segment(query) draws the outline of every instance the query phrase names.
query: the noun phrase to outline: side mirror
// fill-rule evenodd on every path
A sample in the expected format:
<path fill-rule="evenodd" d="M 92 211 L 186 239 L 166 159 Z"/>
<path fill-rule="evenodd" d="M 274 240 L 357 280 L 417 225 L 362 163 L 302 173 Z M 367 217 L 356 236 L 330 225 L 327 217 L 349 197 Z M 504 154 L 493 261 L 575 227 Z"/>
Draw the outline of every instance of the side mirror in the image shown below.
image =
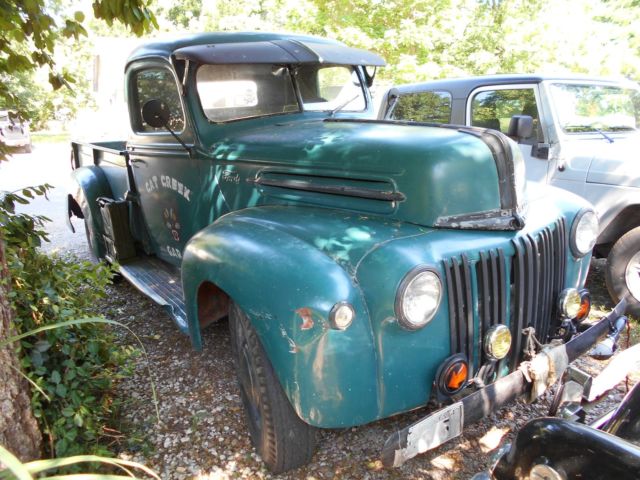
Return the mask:
<path fill-rule="evenodd" d="M 527 115 L 515 115 L 511 117 L 507 135 L 519 141 L 523 139 L 530 138 L 533 133 L 533 120 L 531 116 Z"/>
<path fill-rule="evenodd" d="M 157 99 L 153 99 L 144 103 L 142 110 L 142 120 L 150 126 L 154 128 L 167 127 L 170 117 L 170 113 L 165 103 Z"/>
<path fill-rule="evenodd" d="M 373 84 L 377 71 L 377 67 L 374 66 L 372 72 L 369 71 L 368 66 L 364 66 L 363 68 L 366 84 L 370 89 Z"/>

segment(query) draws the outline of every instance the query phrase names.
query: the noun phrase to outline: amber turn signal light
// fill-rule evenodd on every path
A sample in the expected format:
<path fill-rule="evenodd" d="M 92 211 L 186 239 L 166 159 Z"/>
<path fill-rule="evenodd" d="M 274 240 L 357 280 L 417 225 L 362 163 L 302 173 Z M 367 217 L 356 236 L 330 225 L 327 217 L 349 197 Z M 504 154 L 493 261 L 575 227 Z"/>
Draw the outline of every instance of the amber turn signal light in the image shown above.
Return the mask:
<path fill-rule="evenodd" d="M 449 397 L 461 391 L 467 385 L 469 373 L 468 363 L 465 356 L 461 354 L 456 354 L 446 359 L 440 366 L 436 375 L 436 385 L 439 394 Z"/>
<path fill-rule="evenodd" d="M 451 366 L 445 375 L 445 379 L 446 383 L 448 389 L 452 391 L 459 390 L 466 382 L 468 374 L 467 365 L 461 362 Z"/>
<path fill-rule="evenodd" d="M 580 307 L 576 316 L 575 319 L 580 322 L 587 318 L 589 315 L 591 307 L 591 299 L 590 292 L 586 289 L 582 289 L 584 290 L 580 290 Z"/>

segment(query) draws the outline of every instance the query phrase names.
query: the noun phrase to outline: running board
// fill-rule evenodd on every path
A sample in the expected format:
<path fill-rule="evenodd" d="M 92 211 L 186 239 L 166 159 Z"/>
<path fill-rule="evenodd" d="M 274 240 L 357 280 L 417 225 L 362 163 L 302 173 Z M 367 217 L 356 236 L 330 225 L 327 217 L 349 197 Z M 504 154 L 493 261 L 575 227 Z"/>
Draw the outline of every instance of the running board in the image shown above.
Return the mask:
<path fill-rule="evenodd" d="M 140 291 L 165 309 L 174 320 L 179 328 L 183 333 L 188 334 L 188 327 L 186 316 L 180 270 L 154 257 L 137 257 L 130 260 L 123 261 L 120 265 L 120 272 L 124 278 Z"/>

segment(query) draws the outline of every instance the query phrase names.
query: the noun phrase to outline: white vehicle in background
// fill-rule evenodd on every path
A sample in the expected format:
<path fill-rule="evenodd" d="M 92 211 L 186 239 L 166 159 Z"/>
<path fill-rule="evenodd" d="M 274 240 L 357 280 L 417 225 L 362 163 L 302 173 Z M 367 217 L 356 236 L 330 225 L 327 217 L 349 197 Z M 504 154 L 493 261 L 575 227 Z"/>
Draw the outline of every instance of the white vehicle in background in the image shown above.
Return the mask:
<path fill-rule="evenodd" d="M 608 258 L 606 281 L 608 289 L 614 301 L 629 295 L 629 312 L 640 317 L 640 90 L 637 84 L 629 81 L 570 76 L 514 75 L 497 75 L 432 81 L 395 87 L 385 92 L 378 118 L 386 120 L 475 126 L 499 130 L 518 142 L 525 159 L 528 179 L 556 186 L 576 193 L 594 204 L 599 218 L 600 232 L 594 250 L 595 256 Z"/>
<path fill-rule="evenodd" d="M 32 142 L 28 124 L 26 122 L 22 122 L 17 115 L 10 111 L 4 110 L 0 110 L 0 144 L 10 148 L 20 149 L 22 151 L 29 154 L 32 150 Z"/>

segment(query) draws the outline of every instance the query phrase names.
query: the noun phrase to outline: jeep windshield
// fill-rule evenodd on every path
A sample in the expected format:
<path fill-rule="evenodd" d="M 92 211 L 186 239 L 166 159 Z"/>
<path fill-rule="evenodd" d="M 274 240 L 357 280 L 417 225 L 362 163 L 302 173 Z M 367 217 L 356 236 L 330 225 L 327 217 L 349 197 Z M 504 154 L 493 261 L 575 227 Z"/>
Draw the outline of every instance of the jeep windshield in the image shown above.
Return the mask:
<path fill-rule="evenodd" d="M 637 131 L 640 126 L 640 91 L 633 88 L 596 84 L 585 84 L 553 83 L 550 89 L 559 122 L 561 127 L 566 134 Z"/>
<path fill-rule="evenodd" d="M 248 118 L 296 112 L 303 110 L 314 111 L 363 111 L 366 107 L 364 91 L 362 84 L 355 68 L 351 66 L 335 65 L 301 65 L 293 68 L 281 65 L 255 64 L 236 64 L 232 65 L 202 65 L 198 70 L 196 76 L 197 90 L 203 110 L 208 119 L 214 122 L 223 122 Z M 300 94 L 300 101 L 296 93 L 296 89 Z"/>

